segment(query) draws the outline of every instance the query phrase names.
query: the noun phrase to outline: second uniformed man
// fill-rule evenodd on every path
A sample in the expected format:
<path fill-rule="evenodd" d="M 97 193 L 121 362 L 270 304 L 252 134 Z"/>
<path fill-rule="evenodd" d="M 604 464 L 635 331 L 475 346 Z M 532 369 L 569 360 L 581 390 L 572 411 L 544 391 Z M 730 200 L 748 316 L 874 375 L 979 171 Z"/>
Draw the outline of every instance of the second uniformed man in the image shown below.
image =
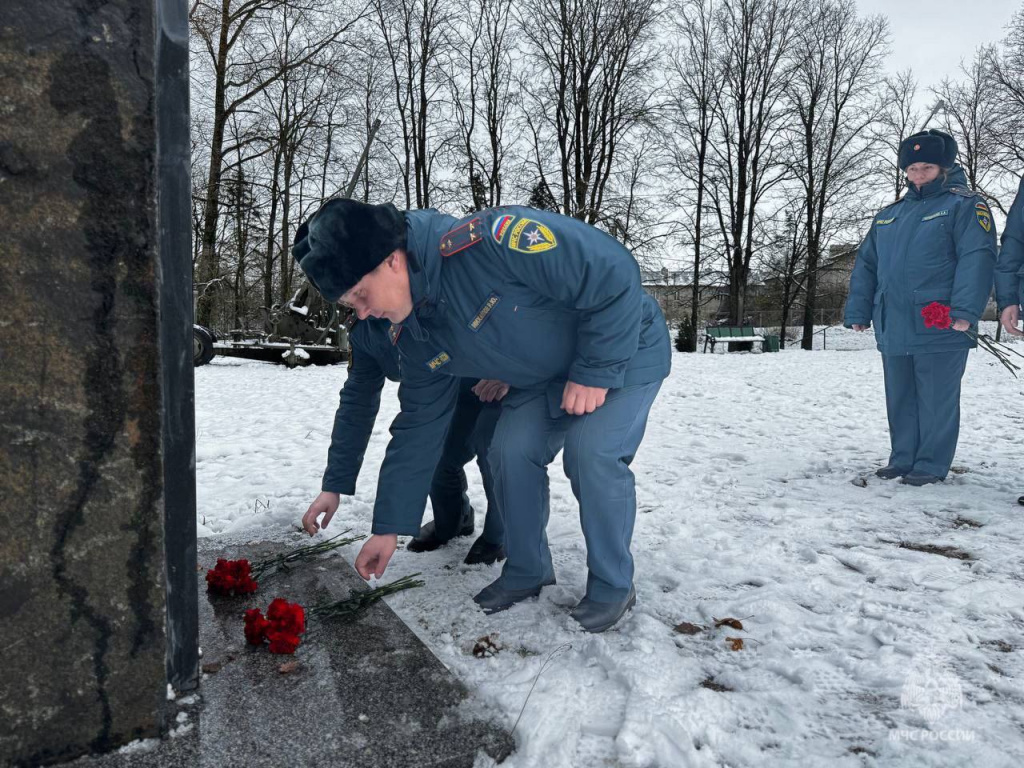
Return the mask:
<path fill-rule="evenodd" d="M 1008 215 L 1005 229 L 1002 236 L 1001 247 L 995 269 L 995 284 L 997 303 L 999 308 L 1001 325 L 1011 336 L 1024 336 L 1018 327 L 1021 305 L 1024 300 L 1024 178 L 1022 178 L 1014 201 Z M 1019 496 L 1018 503 L 1024 505 L 1024 496 Z"/>

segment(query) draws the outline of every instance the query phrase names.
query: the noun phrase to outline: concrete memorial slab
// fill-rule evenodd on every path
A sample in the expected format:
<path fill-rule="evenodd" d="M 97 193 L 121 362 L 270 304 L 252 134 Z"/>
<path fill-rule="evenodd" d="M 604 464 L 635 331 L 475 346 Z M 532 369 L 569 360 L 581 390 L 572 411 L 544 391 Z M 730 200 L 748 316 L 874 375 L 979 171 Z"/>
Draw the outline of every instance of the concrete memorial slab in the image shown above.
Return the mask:
<path fill-rule="evenodd" d="M 291 572 L 269 578 L 254 595 L 214 597 L 200 587 L 200 636 L 204 674 L 198 691 L 173 703 L 178 713 L 169 738 L 131 745 L 122 752 L 74 761 L 75 768 L 147 768 L 151 766 L 344 766 L 469 768 L 479 759 L 503 760 L 513 749 L 512 737 L 488 720 L 488 716 L 447 669 L 386 604 L 378 601 L 352 621 L 312 621 L 295 655 L 271 655 L 265 647 L 247 646 L 243 634 L 243 612 L 250 607 L 265 609 L 275 596 L 307 606 L 340 599 L 367 587 L 344 558 L 336 554 L 296 566 Z M 225 546 L 222 538 L 200 540 L 200 568 L 211 567 L 218 557 L 257 560 L 309 542 L 306 536 L 297 534 L 283 542 Z"/>

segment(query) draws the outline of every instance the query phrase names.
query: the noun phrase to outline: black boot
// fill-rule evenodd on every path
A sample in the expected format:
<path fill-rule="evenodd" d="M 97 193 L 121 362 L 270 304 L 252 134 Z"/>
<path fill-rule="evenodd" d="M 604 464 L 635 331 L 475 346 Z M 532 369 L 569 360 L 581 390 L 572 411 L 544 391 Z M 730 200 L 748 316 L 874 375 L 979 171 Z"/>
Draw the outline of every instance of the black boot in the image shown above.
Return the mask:
<path fill-rule="evenodd" d="M 451 539 L 442 539 L 437 536 L 434 521 L 431 521 L 421 527 L 419 535 L 410 541 L 406 548 L 409 551 L 418 553 L 423 552 L 433 551 L 447 544 Z M 468 536 L 473 534 L 474 524 L 472 513 L 461 521 L 461 526 L 456 536 Z"/>
<path fill-rule="evenodd" d="M 1018 504 L 1024 506 L 1024 496 L 1022 496 L 1018 498 Z"/>
<path fill-rule="evenodd" d="M 890 465 L 880 468 L 875 471 L 875 475 L 882 479 L 893 479 L 907 475 L 911 471 L 908 469 L 904 469 Z"/>
<path fill-rule="evenodd" d="M 506 555 L 504 548 L 501 544 L 494 544 L 485 540 L 483 536 L 479 536 L 471 547 L 464 561 L 465 564 L 485 564 L 489 565 L 505 559 Z"/>

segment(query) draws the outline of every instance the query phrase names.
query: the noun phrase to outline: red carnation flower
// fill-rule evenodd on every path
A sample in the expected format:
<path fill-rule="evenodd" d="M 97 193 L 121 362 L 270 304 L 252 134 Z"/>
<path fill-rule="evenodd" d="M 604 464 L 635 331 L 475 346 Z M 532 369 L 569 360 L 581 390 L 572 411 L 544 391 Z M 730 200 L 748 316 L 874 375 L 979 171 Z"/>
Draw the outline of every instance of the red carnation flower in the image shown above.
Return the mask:
<path fill-rule="evenodd" d="M 247 643 L 254 645 L 261 645 L 265 640 L 267 631 L 271 628 L 271 623 L 262 614 L 259 608 L 250 609 L 245 612 L 245 626 L 244 631 Z"/>
<path fill-rule="evenodd" d="M 268 608 L 267 617 L 273 624 L 275 630 L 289 634 L 296 635 L 304 633 L 305 629 L 305 615 L 303 607 L 296 603 L 289 603 L 281 598 L 275 598 Z"/>
<path fill-rule="evenodd" d="M 259 645 L 265 641 L 269 642 L 269 652 L 277 654 L 293 654 L 301 641 L 299 636 L 305 632 L 305 611 L 300 604 L 289 602 L 281 598 L 276 598 L 271 602 L 265 618 L 259 609 L 250 609 L 245 612 L 245 637 L 250 644 Z"/>
<path fill-rule="evenodd" d="M 949 329 L 952 323 L 950 316 L 951 308 L 938 302 L 933 302 L 921 309 L 921 313 L 926 328 Z"/>
<path fill-rule="evenodd" d="M 219 558 L 214 569 L 207 571 L 206 578 L 209 591 L 222 595 L 249 594 L 257 590 L 258 584 L 251 576 L 251 566 L 247 559 L 231 561 Z"/>
<path fill-rule="evenodd" d="M 284 632 L 269 631 L 266 636 L 269 641 L 269 645 L 268 649 L 271 653 L 278 654 L 293 654 L 300 643 L 300 638 L 296 635 L 291 634 Z"/>

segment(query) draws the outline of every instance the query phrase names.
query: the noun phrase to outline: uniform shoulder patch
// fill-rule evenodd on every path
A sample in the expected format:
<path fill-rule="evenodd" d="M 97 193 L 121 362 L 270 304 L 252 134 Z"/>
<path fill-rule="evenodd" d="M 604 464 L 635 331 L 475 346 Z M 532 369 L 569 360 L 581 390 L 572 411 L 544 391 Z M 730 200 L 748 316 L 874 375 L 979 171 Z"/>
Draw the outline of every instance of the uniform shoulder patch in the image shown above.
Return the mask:
<path fill-rule="evenodd" d="M 540 222 L 527 218 L 520 218 L 515 224 L 509 235 L 508 247 L 512 250 L 524 253 L 536 253 L 551 250 L 557 247 L 557 240 L 551 229 Z"/>
<path fill-rule="evenodd" d="M 975 212 L 977 221 L 986 233 L 991 231 L 992 225 L 992 220 L 991 213 L 987 205 L 984 201 L 978 201 L 975 205 Z"/>
<path fill-rule="evenodd" d="M 449 257 L 479 243 L 482 237 L 481 226 L 481 221 L 478 217 L 447 232 L 441 239 L 439 246 L 439 250 L 444 257 Z"/>
<path fill-rule="evenodd" d="M 897 217 L 893 217 L 885 218 L 879 218 L 875 220 L 875 224 L 879 226 L 889 225 L 895 221 Z"/>

